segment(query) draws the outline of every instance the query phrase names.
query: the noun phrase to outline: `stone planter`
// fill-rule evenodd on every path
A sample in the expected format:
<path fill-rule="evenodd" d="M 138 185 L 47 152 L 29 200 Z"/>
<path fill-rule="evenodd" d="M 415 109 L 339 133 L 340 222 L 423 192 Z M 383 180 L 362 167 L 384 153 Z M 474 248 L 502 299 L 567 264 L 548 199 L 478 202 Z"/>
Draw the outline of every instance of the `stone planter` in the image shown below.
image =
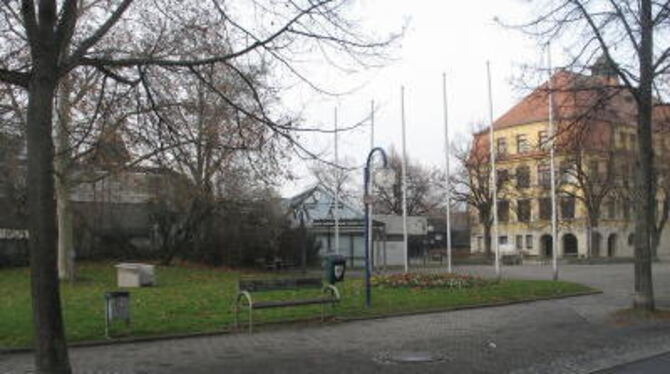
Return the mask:
<path fill-rule="evenodd" d="M 138 287 L 151 286 L 155 285 L 155 278 L 154 265 L 138 263 L 121 263 L 114 266 L 117 268 L 117 287 Z"/>

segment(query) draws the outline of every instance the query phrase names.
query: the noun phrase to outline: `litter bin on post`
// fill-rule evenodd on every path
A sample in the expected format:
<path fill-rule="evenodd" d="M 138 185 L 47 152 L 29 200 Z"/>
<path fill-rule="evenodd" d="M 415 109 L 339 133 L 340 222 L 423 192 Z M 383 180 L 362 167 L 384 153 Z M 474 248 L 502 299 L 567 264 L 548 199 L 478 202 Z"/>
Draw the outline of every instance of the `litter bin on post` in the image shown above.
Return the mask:
<path fill-rule="evenodd" d="M 346 258 L 341 255 L 327 255 L 324 259 L 324 266 L 325 278 L 328 284 L 333 284 L 337 282 L 341 282 L 343 280 L 346 268 Z"/>
<path fill-rule="evenodd" d="M 109 339 L 111 338 L 110 331 L 110 326 L 113 320 L 116 319 L 124 320 L 127 326 L 130 324 L 130 293 L 127 291 L 115 291 L 111 292 L 105 292 L 104 296 L 105 300 L 105 336 Z"/>

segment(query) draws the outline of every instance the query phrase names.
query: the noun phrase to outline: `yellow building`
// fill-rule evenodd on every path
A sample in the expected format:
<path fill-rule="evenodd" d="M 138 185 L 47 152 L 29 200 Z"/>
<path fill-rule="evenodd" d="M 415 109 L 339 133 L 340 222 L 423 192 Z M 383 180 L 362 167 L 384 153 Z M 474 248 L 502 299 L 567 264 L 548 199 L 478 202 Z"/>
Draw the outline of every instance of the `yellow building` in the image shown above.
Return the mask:
<path fill-rule="evenodd" d="M 551 86 L 546 82 L 493 122 L 498 192 L 498 242 L 501 250 L 520 251 L 529 256 L 550 257 L 554 247 L 551 235 L 551 182 L 549 147 L 554 139 L 556 146 L 555 160 L 558 228 L 558 256 L 591 257 L 633 257 L 634 212 L 630 199 L 636 142 L 635 104 L 631 95 L 616 87 L 617 79 L 602 63 L 593 66 L 590 76 L 562 71 L 553 76 Z M 489 128 L 474 135 L 468 167 L 471 173 L 489 173 Z M 485 252 L 487 232 L 479 211 L 471 207 L 471 252 Z M 658 157 L 670 152 L 668 138 L 664 132 L 655 131 L 655 150 Z M 549 135 L 549 96 L 553 98 L 553 115 L 556 135 L 553 140 Z M 668 107 L 658 107 L 665 112 Z M 655 114 L 655 121 L 662 116 Z"/>

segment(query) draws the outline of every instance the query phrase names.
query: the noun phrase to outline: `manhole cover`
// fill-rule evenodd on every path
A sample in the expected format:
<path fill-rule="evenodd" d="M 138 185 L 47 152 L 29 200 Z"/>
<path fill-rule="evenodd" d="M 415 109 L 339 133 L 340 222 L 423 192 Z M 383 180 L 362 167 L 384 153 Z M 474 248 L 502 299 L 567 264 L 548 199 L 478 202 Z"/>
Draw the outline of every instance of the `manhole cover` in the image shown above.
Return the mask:
<path fill-rule="evenodd" d="M 406 364 L 429 363 L 441 362 L 448 359 L 445 355 L 424 351 L 400 351 L 398 352 L 384 352 L 376 357 L 376 361 L 386 364 Z"/>

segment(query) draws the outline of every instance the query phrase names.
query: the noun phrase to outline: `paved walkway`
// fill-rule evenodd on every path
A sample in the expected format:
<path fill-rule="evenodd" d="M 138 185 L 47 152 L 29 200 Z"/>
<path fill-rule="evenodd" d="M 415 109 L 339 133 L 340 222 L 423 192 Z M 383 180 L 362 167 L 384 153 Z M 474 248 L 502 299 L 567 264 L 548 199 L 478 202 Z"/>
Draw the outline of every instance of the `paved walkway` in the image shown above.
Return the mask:
<path fill-rule="evenodd" d="M 670 353 L 664 354 L 626 364 L 605 370 L 599 372 L 596 374 L 618 374 L 633 373 L 656 374 L 667 374 L 670 367 Z"/>
<path fill-rule="evenodd" d="M 295 328 L 246 334 L 231 335 L 70 349 L 71 360 L 77 373 L 344 373 L 377 372 L 392 373 L 590 373 L 670 351 L 670 322 L 632 324 L 622 326 L 613 322 L 609 316 L 611 312 L 631 304 L 632 264 L 620 265 L 574 265 L 561 267 L 561 278 L 585 283 L 603 289 L 605 294 L 500 307 L 335 324 L 310 328 Z M 656 294 L 659 306 L 670 306 L 670 264 L 655 264 Z M 0 355 L 0 373 L 23 373 L 32 371 L 32 356 L 28 354 Z M 551 268 L 546 266 L 505 267 L 504 276 L 512 278 L 551 278 Z M 491 267 L 464 267 L 457 270 L 485 275 L 491 272 Z"/>

